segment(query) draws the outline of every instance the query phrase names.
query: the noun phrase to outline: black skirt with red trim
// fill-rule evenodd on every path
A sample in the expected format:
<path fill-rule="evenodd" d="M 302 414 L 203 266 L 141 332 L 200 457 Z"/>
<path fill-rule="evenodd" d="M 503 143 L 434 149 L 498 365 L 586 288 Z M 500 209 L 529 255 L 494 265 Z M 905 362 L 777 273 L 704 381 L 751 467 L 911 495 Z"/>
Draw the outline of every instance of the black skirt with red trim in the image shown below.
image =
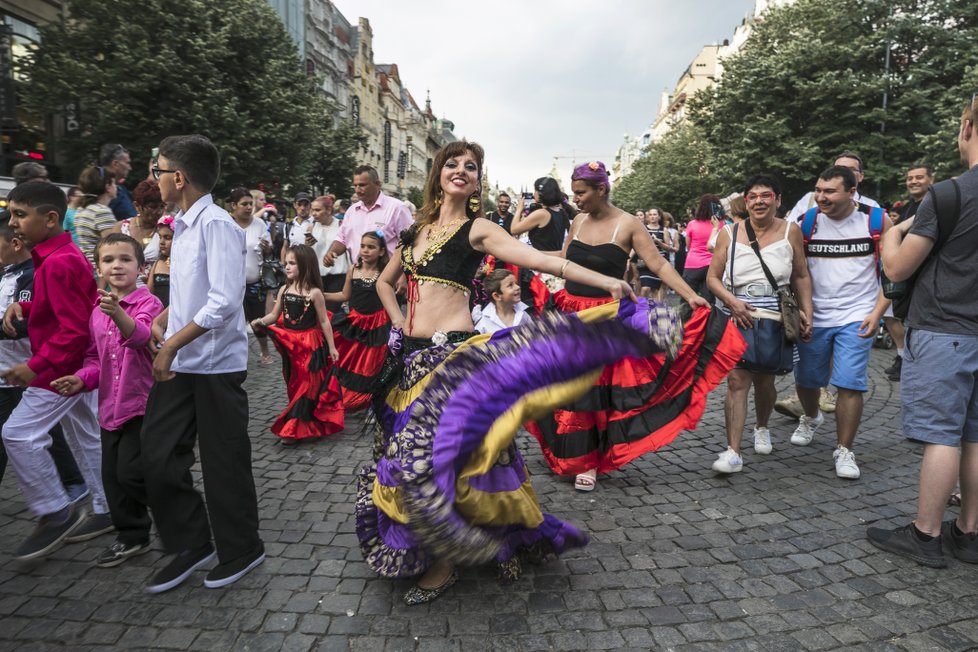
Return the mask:
<path fill-rule="evenodd" d="M 332 363 L 321 327 L 297 329 L 287 327 L 282 316 L 276 324 L 263 329 L 269 336 L 282 358 L 282 367 L 289 400 L 289 404 L 272 425 L 271 431 L 283 439 L 303 439 L 321 437 L 341 431 L 344 427 L 344 412 L 340 387 L 336 379 L 331 372 Z"/>
<path fill-rule="evenodd" d="M 386 357 L 391 325 L 387 312 L 382 309 L 366 314 L 361 313 L 352 306 L 349 313 L 338 312 L 333 316 L 332 323 L 335 346 L 339 354 L 339 359 L 333 369 L 333 374 L 342 388 L 342 402 L 346 410 L 351 412 L 360 410 L 369 406 L 372 399 L 371 389 Z"/>
<path fill-rule="evenodd" d="M 675 359 L 667 360 L 664 354 L 640 359 L 628 358 L 606 368 L 589 392 L 572 404 L 556 410 L 550 418 L 526 424 L 527 429 L 536 437 L 551 468 L 560 475 L 573 475 L 594 469 L 605 473 L 621 467 L 637 457 L 671 443 L 681 431 L 694 429 L 705 409 L 707 394 L 719 384 L 739 361 L 746 346 L 743 339 L 726 315 L 715 309 L 699 308 L 684 325 L 683 344 Z M 564 312 L 575 312 L 611 302 L 611 298 L 594 298 L 575 296 L 563 290 L 553 295 L 556 306 Z"/>

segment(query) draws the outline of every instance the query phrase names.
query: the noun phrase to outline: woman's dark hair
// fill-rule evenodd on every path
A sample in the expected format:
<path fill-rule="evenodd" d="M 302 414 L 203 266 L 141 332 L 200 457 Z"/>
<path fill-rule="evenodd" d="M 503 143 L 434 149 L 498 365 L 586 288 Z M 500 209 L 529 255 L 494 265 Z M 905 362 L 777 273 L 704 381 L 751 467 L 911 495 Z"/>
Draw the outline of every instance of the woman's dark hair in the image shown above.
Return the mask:
<path fill-rule="evenodd" d="M 153 204 L 162 204 L 163 202 L 158 184 L 155 180 L 143 180 L 137 184 L 133 191 L 133 200 L 135 204 L 143 207 Z"/>
<path fill-rule="evenodd" d="M 554 206 L 562 204 L 564 196 L 557 181 L 550 177 L 540 177 L 534 183 L 534 189 L 538 192 L 540 203 L 544 206 Z"/>
<path fill-rule="evenodd" d="M 232 189 L 228 198 L 229 203 L 236 204 L 245 198 L 253 198 L 251 191 L 243 187 L 237 187 Z"/>
<path fill-rule="evenodd" d="M 424 189 L 424 205 L 417 211 L 416 220 L 417 228 L 433 223 L 438 219 L 440 212 L 442 190 L 440 184 L 441 171 L 449 159 L 469 152 L 475 159 L 477 167 L 478 178 L 481 185 L 484 151 L 482 147 L 476 143 L 462 140 L 451 142 L 442 147 L 435 155 Z M 466 206 L 467 216 L 471 218 L 480 217 L 483 213 L 481 196 L 477 196 L 477 204 L 473 211 L 471 206 Z"/>
<path fill-rule="evenodd" d="M 99 197 L 107 192 L 108 187 L 115 183 L 115 178 L 106 172 L 105 168 L 93 165 L 89 165 L 81 173 L 77 184 L 84 194 L 80 202 L 80 207 L 84 208 L 96 202 Z"/>
<path fill-rule="evenodd" d="M 746 197 L 754 187 L 759 186 L 770 187 L 778 198 L 781 194 L 781 186 L 779 180 L 773 175 L 765 173 L 758 173 L 749 178 L 743 187 L 742 194 Z"/>
<path fill-rule="evenodd" d="M 298 269 L 298 274 L 296 282 L 300 290 L 323 289 L 321 278 L 319 274 L 319 267 L 317 257 L 314 250 L 310 247 L 303 244 L 290 246 L 285 256 L 294 255 Z"/>
<path fill-rule="evenodd" d="M 119 243 L 125 243 L 131 245 L 138 265 L 141 269 L 145 263 L 144 251 L 142 245 L 131 236 L 116 232 L 108 234 L 99 241 L 95 249 L 94 258 L 97 265 L 100 261 L 100 251 L 104 246 Z"/>
<path fill-rule="evenodd" d="M 485 291 L 491 300 L 494 300 L 493 295 L 498 292 L 501 292 L 501 286 L 505 278 L 515 276 L 509 269 L 496 269 L 490 273 L 485 277 L 484 284 Z"/>
<path fill-rule="evenodd" d="M 361 239 L 366 238 L 370 238 L 377 241 L 381 251 L 381 255 L 378 261 L 378 267 L 382 272 L 389 261 L 389 257 L 386 240 L 382 232 L 378 231 L 369 231 L 364 233 Z M 358 255 L 355 268 L 359 269 L 362 268 L 362 262 Z"/>
<path fill-rule="evenodd" d="M 704 221 L 709 220 L 713 217 L 720 219 L 724 219 L 725 212 L 718 196 L 710 193 L 703 195 L 700 200 L 699 205 L 694 214 L 694 219 Z"/>

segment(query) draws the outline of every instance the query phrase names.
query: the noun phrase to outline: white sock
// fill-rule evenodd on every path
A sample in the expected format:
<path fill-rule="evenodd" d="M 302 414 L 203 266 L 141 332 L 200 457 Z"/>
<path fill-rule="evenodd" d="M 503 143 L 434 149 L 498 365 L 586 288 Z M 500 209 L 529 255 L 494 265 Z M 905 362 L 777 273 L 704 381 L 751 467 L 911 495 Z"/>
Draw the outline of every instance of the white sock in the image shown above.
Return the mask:
<path fill-rule="evenodd" d="M 896 349 L 897 355 L 898 357 L 902 358 L 903 356 L 904 349 L 899 347 Z"/>

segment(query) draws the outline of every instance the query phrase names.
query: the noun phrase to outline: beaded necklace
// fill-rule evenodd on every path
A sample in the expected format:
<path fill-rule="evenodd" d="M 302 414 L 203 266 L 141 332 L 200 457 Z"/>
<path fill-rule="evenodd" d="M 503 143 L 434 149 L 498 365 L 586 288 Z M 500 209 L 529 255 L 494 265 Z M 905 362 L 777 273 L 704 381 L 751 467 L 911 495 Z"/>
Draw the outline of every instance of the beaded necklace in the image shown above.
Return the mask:
<path fill-rule="evenodd" d="M 301 295 L 297 292 L 293 292 L 292 295 L 301 297 L 304 301 L 304 307 L 302 312 L 298 317 L 293 319 L 288 316 L 288 311 L 285 311 L 285 321 L 292 325 L 296 325 L 301 322 L 308 310 L 311 304 L 311 297 L 305 295 Z"/>

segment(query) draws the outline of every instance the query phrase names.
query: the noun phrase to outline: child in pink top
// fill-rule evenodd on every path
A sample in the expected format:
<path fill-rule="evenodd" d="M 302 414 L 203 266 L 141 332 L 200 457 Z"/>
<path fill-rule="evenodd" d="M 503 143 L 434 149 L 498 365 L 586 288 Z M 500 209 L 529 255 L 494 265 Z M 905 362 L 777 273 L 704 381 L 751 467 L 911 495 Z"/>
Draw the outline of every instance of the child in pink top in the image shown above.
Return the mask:
<path fill-rule="evenodd" d="M 91 340 L 82 368 L 75 374 L 61 377 L 51 383 L 53 388 L 66 396 L 98 388 L 99 420 L 102 430 L 102 480 L 118 539 L 96 558 L 96 566 L 115 567 L 129 557 L 149 551 L 150 525 L 141 459 L 140 432 L 148 396 L 153 381 L 151 356 L 148 347 L 153 319 L 163 311 L 162 302 L 144 287 L 137 287 L 138 276 L 143 264 L 143 250 L 139 243 L 127 234 L 113 233 L 102 239 L 94 251 L 100 277 L 108 283 L 111 291 L 99 290 L 99 302 L 89 321 Z"/>

